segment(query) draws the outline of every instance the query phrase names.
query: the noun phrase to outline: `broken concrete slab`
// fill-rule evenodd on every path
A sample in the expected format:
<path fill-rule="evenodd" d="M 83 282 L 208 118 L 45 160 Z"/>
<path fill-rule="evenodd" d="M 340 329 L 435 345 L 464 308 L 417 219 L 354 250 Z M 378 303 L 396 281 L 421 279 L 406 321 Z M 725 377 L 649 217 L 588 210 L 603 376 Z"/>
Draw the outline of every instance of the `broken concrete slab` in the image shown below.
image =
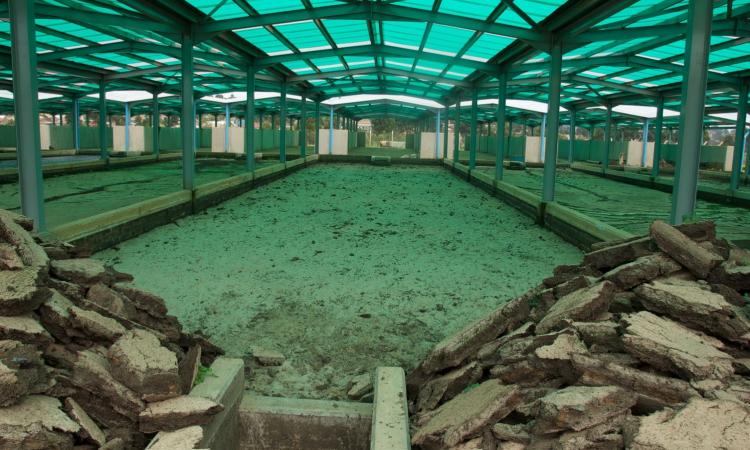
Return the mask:
<path fill-rule="evenodd" d="M 97 396 L 98 400 L 105 399 L 108 407 L 131 420 L 136 420 L 145 406 L 139 395 L 112 377 L 107 359 L 101 355 L 91 350 L 85 350 L 78 353 L 71 380 L 73 384 Z"/>
<path fill-rule="evenodd" d="M 477 362 L 473 362 L 454 370 L 444 375 L 434 379 L 425 384 L 419 392 L 416 404 L 417 411 L 427 411 L 435 409 L 440 403 L 452 399 L 470 385 L 477 382 L 482 375 L 483 371 L 481 366 Z"/>
<path fill-rule="evenodd" d="M 90 287 L 86 296 L 86 300 L 93 303 L 111 313 L 123 318 L 132 319 L 136 316 L 136 309 L 129 299 L 116 291 L 101 283 L 97 283 Z"/>
<path fill-rule="evenodd" d="M 529 302 L 537 293 L 534 289 L 522 296 L 510 301 L 478 321 L 465 328 L 457 334 L 442 341 L 436 345 L 420 366 L 421 371 L 428 374 L 437 372 L 444 369 L 457 366 L 471 355 L 475 354 L 482 345 L 496 338 L 508 330 L 525 322 L 529 313 Z"/>
<path fill-rule="evenodd" d="M 41 345 L 42 346 L 52 342 L 53 338 L 39 322 L 36 318 L 29 314 L 25 315 L 13 316 L 0 316 L 0 340 L 15 340 L 29 344 Z"/>
<path fill-rule="evenodd" d="M 0 270 L 20 270 L 25 266 L 21 258 L 16 251 L 14 247 L 9 244 L 0 241 Z"/>
<path fill-rule="evenodd" d="M 694 282 L 683 282 L 679 284 L 671 284 L 667 281 L 657 281 L 640 286 L 634 291 L 639 295 L 641 302 L 648 310 L 667 315 L 672 318 L 688 325 L 745 345 L 750 344 L 750 320 L 743 310 L 731 304 L 721 295 L 709 291 L 701 284 Z"/>
<path fill-rule="evenodd" d="M 617 386 L 571 386 L 555 391 L 540 399 L 536 416 L 537 420 L 534 426 L 535 434 L 546 434 L 569 430 L 580 431 L 604 422 L 629 410 L 636 402 L 636 397 L 634 393 Z"/>
<path fill-rule="evenodd" d="M 578 354 L 571 357 L 573 366 L 580 374 L 579 384 L 598 386 L 616 385 L 649 397 L 661 403 L 669 405 L 683 402 L 700 395 L 689 383 L 680 379 L 668 377 L 614 363 L 603 361 L 599 358 Z"/>
<path fill-rule="evenodd" d="M 163 432 L 157 434 L 157 435 L 146 448 L 148 450 L 174 450 L 178 449 L 183 450 L 198 448 L 203 438 L 203 430 L 201 426 L 195 425 L 173 431 Z"/>
<path fill-rule="evenodd" d="M 10 406 L 26 395 L 44 393 L 50 386 L 49 375 L 40 351 L 33 344 L 25 344 L 19 341 L 11 340 L 0 340 L 0 407 Z"/>
<path fill-rule="evenodd" d="M 183 358 L 179 363 L 178 367 L 178 371 L 180 379 L 180 389 L 182 393 L 187 394 L 193 386 L 197 376 L 200 365 L 201 351 L 201 346 L 196 344 L 190 347 Z"/>
<path fill-rule="evenodd" d="M 0 271 L 0 315 L 18 315 L 27 313 L 37 309 L 41 304 L 49 298 L 51 294 L 49 289 L 45 287 L 43 281 L 45 276 L 44 271 L 36 267 L 25 267 L 20 270 L 4 270 Z"/>
<path fill-rule="evenodd" d="M 709 340 L 693 331 L 673 321 L 661 318 L 647 311 L 643 311 L 638 313 L 624 316 L 622 320 L 625 327 L 625 332 L 622 338 L 624 348 L 629 353 L 658 369 L 677 374 L 692 379 L 725 378 L 733 374 L 732 357 L 716 348 Z"/>
<path fill-rule="evenodd" d="M 0 214 L 0 239 L 12 245 L 24 264 L 24 265 L 45 270 L 49 267 L 49 258 L 42 248 L 34 240 L 33 236 L 17 223 L 4 214 Z"/>
<path fill-rule="evenodd" d="M 167 312 L 167 308 L 163 299 L 156 295 L 138 288 L 131 283 L 117 283 L 112 286 L 116 291 L 125 296 L 139 309 L 146 312 L 156 318 L 162 318 L 166 316 Z"/>
<path fill-rule="evenodd" d="M 373 391 L 372 376 L 368 373 L 364 373 L 352 378 L 349 383 L 347 391 L 347 398 L 354 400 L 358 400 Z"/>
<path fill-rule="evenodd" d="M 524 444 L 528 444 L 531 439 L 527 424 L 508 424 L 500 422 L 492 426 L 492 432 L 496 439 L 503 441 L 509 441 Z"/>
<path fill-rule="evenodd" d="M 416 431 L 412 438 L 412 445 L 416 445 L 425 450 L 435 450 L 458 444 L 467 438 L 477 434 L 482 429 L 501 420 L 511 412 L 522 400 L 520 389 L 514 385 L 505 385 L 498 380 L 491 379 L 470 390 L 457 396 L 434 411 L 427 422 Z"/>
<path fill-rule="evenodd" d="M 550 362 L 557 362 L 570 361 L 571 357 L 576 354 L 584 354 L 588 353 L 588 349 L 575 333 L 563 333 L 558 336 L 551 344 L 539 347 L 534 352 L 534 356 L 541 361 Z"/>
<path fill-rule="evenodd" d="M 639 426 L 628 447 L 634 450 L 674 450 L 706 448 L 733 450 L 743 450 L 747 448 L 750 431 L 750 407 L 737 402 L 727 401 L 714 401 L 697 398 L 692 400 L 684 407 L 678 410 L 666 409 L 642 418 Z"/>
<path fill-rule="evenodd" d="M 658 277 L 667 275 L 681 270 L 682 266 L 672 259 L 662 253 L 653 253 L 639 258 L 629 263 L 624 264 L 615 268 L 604 274 L 603 278 L 611 281 L 618 285 L 621 289 L 627 290 L 646 282 L 650 281 Z"/>
<path fill-rule="evenodd" d="M 676 261 L 700 278 L 706 279 L 713 269 L 720 264 L 723 260 L 720 256 L 702 247 L 683 233 L 673 227 L 662 221 L 657 220 L 653 222 L 650 228 L 650 233 L 657 246 Z"/>
<path fill-rule="evenodd" d="M 43 304 L 40 307 L 38 311 L 40 320 L 48 331 L 57 339 L 64 342 L 68 342 L 70 336 L 71 326 L 69 309 L 75 304 L 58 291 L 53 288 L 51 297 Z"/>
<path fill-rule="evenodd" d="M 286 359 L 283 354 L 277 351 L 260 347 L 252 346 L 250 350 L 254 360 L 256 363 L 262 366 L 279 366 L 283 365 Z"/>
<path fill-rule="evenodd" d="M 141 395 L 144 400 L 150 402 L 162 400 L 181 395 L 181 386 L 176 355 L 168 349 L 162 346 L 156 335 L 145 330 L 131 330 L 119 338 L 109 349 L 108 356 L 112 376 L 123 384 Z"/>
<path fill-rule="evenodd" d="M 83 408 L 72 398 L 65 398 L 65 408 L 71 418 L 79 424 L 80 428 L 78 434 L 82 439 L 89 440 L 99 446 L 106 444 L 106 436 L 99 426 L 95 423 Z"/>
<path fill-rule="evenodd" d="M 51 262 L 50 269 L 52 274 L 65 281 L 71 282 L 84 285 L 91 285 L 103 282 L 108 283 L 112 281 L 112 277 L 104 263 L 98 260 L 86 258 L 78 258 L 74 259 L 55 260 Z"/>
<path fill-rule="evenodd" d="M 79 431 L 79 425 L 65 414 L 61 409 L 61 403 L 57 398 L 39 395 L 30 395 L 22 399 L 20 403 L 9 407 L 0 409 L 0 428 L 2 436 L 0 443 L 4 449 L 73 449 L 73 434 Z"/>
<path fill-rule="evenodd" d="M 73 306 L 69 308 L 70 318 L 72 326 L 80 330 L 87 335 L 96 338 L 103 339 L 110 342 L 114 342 L 128 330 L 117 321 L 109 317 L 106 317 L 94 311 Z"/>
<path fill-rule="evenodd" d="M 569 431 L 562 434 L 554 447 L 555 450 L 587 450 L 610 449 L 619 449 L 624 447 L 624 437 L 622 433 L 623 424 L 630 417 L 627 412 L 611 418 L 602 423 L 580 431 Z"/>
<path fill-rule="evenodd" d="M 183 395 L 165 400 L 148 404 L 144 410 L 139 414 L 139 428 L 141 432 L 150 433 L 161 431 L 171 431 L 194 425 L 201 425 L 209 423 L 213 416 L 223 410 L 223 406 L 209 399 L 195 396 L 187 396 Z"/>
<path fill-rule="evenodd" d="M 588 265 L 600 270 L 608 270 L 647 255 L 653 252 L 653 243 L 650 237 L 641 237 L 593 251 L 584 255 L 583 264 Z"/>
<path fill-rule="evenodd" d="M 611 281 L 603 281 L 592 286 L 572 293 L 558 300 L 549 310 L 536 327 L 536 333 L 547 333 L 556 329 L 564 325 L 564 320 L 575 320 L 582 321 L 591 319 L 606 311 L 610 303 L 616 287 Z"/>

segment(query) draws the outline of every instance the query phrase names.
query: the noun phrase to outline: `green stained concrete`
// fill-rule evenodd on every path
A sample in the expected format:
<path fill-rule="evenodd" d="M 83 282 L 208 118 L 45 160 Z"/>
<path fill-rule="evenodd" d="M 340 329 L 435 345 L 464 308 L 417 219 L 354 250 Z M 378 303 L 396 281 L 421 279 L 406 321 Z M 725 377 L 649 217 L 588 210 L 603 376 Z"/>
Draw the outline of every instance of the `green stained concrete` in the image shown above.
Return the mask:
<path fill-rule="evenodd" d="M 350 149 L 348 152 L 349 155 L 364 156 L 388 156 L 392 158 L 406 158 L 415 156 L 415 150 L 409 149 L 404 149 L 381 147 L 364 147 L 362 148 Z"/>
<path fill-rule="evenodd" d="M 181 161 L 171 161 L 109 170 L 59 176 L 44 180 L 45 208 L 49 228 L 69 222 L 181 190 Z M 201 159 L 196 162 L 197 185 L 245 173 L 244 161 L 227 160 Z M 15 211 L 20 211 L 18 183 L 0 184 L 0 208 Z M 272 162 L 258 162 L 258 167 L 272 164 Z"/>
<path fill-rule="evenodd" d="M 668 220 L 671 206 L 671 194 L 570 170 L 558 170 L 556 178 L 556 201 L 561 204 L 620 229 L 636 234 L 645 234 L 651 222 L 657 219 Z M 750 242 L 750 209 L 699 200 L 697 203 L 696 220 L 712 220 L 716 222 L 719 235 L 727 239 Z M 541 195 L 542 183 L 542 169 L 528 169 L 519 171 L 507 169 L 504 173 L 504 181 L 537 194 Z M 494 173 L 492 168 L 481 168 L 482 173 Z"/>
<path fill-rule="evenodd" d="M 170 309 L 189 330 L 203 330 L 231 356 L 249 358 L 251 345 L 281 351 L 287 358 L 282 368 L 255 368 L 247 387 L 263 395 L 337 399 L 344 398 L 349 379 L 378 366 L 413 367 L 435 343 L 484 315 L 507 300 L 537 284 L 557 265 L 579 262 L 581 252 L 519 212 L 441 168 L 408 166 L 380 167 L 321 163 L 256 189 L 199 214 L 178 220 L 95 256 L 135 275 L 138 285 L 164 296 Z"/>

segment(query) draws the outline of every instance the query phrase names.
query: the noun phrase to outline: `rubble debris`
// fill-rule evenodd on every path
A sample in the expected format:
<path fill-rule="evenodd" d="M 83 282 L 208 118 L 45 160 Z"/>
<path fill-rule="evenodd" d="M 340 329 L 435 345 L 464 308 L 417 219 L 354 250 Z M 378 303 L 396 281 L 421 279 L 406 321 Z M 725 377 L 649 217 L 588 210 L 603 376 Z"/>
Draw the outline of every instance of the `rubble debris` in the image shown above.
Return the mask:
<path fill-rule="evenodd" d="M 193 425 L 202 425 L 208 423 L 214 415 L 222 411 L 223 406 L 209 399 L 195 396 L 180 396 L 161 401 L 149 403 L 139 416 L 139 427 L 141 432 L 150 433 L 160 431 L 172 431 Z"/>
<path fill-rule="evenodd" d="M 561 266 L 523 297 L 523 304 L 514 299 L 476 323 L 438 344 L 409 375 L 408 389 L 415 450 L 578 449 L 624 449 L 657 450 L 696 448 L 745 448 L 750 430 L 750 263 L 750 252 L 733 247 L 716 236 L 714 224 L 707 222 L 672 227 L 662 222 L 655 222 L 647 235 L 596 245 L 579 266 Z M 508 308 L 521 308 L 508 325 Z"/>
<path fill-rule="evenodd" d="M 0 448 L 106 449 L 111 450 L 144 449 L 152 436 L 139 430 L 141 414 L 162 402 L 189 392 L 201 361 L 208 366 L 223 352 L 204 336 L 184 333 L 178 320 L 168 314 L 164 301 L 156 295 L 138 289 L 129 275 L 120 273 L 96 260 L 84 258 L 87 252 L 64 243 L 44 241 L 28 232 L 33 228 L 27 219 L 0 210 Z M 220 405 L 212 404 L 207 415 L 183 420 L 201 422 L 220 409 Z M 157 418 L 147 425 L 150 434 L 162 430 Z M 173 429 L 173 423 L 163 429 Z"/>
<path fill-rule="evenodd" d="M 372 392 L 373 390 L 372 376 L 368 373 L 365 373 L 353 378 L 350 382 L 347 391 L 348 398 L 352 400 L 359 400 Z"/>
<path fill-rule="evenodd" d="M 254 360 L 258 365 L 268 367 L 276 366 L 280 366 L 284 364 L 285 360 L 284 355 L 277 351 L 269 349 L 253 346 L 250 350 Z"/>
<path fill-rule="evenodd" d="M 197 447 L 203 439 L 203 428 L 199 426 L 195 425 L 173 431 L 159 433 L 147 448 L 147 450 L 163 450 L 186 449 L 193 449 Z"/>

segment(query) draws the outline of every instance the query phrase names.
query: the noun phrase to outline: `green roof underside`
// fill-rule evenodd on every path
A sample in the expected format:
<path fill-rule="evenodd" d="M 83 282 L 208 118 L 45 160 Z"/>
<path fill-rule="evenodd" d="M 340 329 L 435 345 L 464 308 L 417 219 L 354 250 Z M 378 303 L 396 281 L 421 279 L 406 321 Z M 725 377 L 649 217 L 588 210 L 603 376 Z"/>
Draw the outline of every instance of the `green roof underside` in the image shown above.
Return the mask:
<path fill-rule="evenodd" d="M 67 112 L 72 96 L 82 96 L 81 110 L 96 109 L 96 100 L 84 95 L 97 93 L 99 80 L 106 80 L 108 90 L 143 90 L 175 94 L 161 100 L 162 112 L 179 111 L 181 34 L 194 33 L 195 93 L 197 97 L 245 90 L 247 65 L 252 62 L 257 69 L 257 91 L 276 91 L 286 81 L 289 93 L 320 100 L 355 94 L 406 95 L 448 104 L 470 98 L 470 91 L 476 87 L 480 99 L 497 98 L 497 76 L 502 70 L 509 73 L 508 98 L 547 102 L 550 42 L 554 39 L 563 41 L 562 107 L 578 111 L 580 125 L 603 122 L 602 106 L 624 104 L 654 106 L 659 95 L 665 98 L 665 108 L 679 110 L 688 0 L 367 0 L 37 0 L 36 19 L 39 91 L 64 95 L 40 102 L 42 112 Z M 750 77 L 750 0 L 716 0 L 714 10 L 706 103 L 707 113 L 736 112 L 739 86 Z M 369 102 L 339 106 L 339 113 L 355 118 L 389 115 L 410 119 L 432 114 L 429 108 L 389 101 Z M 0 1 L 0 52 L 0 89 L 12 90 L 8 1 Z M 204 101 L 198 103 L 198 111 L 222 113 L 225 105 Z M 257 101 L 259 110 L 278 110 L 278 99 Z M 509 117 L 536 120 L 533 112 L 509 109 Z M 482 107 L 478 119 L 493 120 L 495 108 Z M 134 103 L 133 113 L 148 112 L 149 102 Z M 620 123 L 638 122 L 638 118 L 615 114 Z M 0 100 L 0 109 L 11 110 L 12 100 Z M 298 105 L 292 102 L 290 114 L 295 115 Z M 111 102 L 112 112 L 123 107 Z M 239 103 L 231 107 L 241 114 Z"/>

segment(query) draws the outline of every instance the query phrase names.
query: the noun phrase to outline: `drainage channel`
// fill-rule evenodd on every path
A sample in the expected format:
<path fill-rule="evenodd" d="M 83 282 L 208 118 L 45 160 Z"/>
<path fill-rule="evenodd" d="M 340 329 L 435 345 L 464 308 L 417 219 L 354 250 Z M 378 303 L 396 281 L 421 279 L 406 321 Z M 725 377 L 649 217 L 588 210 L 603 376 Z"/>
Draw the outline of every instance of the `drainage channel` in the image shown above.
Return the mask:
<path fill-rule="evenodd" d="M 374 403 L 316 400 L 244 395 L 244 362 L 240 359 L 220 357 L 212 364 L 209 377 L 193 388 L 190 395 L 210 399 L 223 405 L 225 410 L 215 416 L 211 422 L 202 426 L 203 436 L 197 448 L 218 450 L 410 450 L 409 424 L 404 370 L 397 367 L 383 367 L 376 369 L 373 379 L 374 391 Z M 163 432 L 157 435 L 146 449 L 160 449 L 159 441 L 165 436 Z"/>

